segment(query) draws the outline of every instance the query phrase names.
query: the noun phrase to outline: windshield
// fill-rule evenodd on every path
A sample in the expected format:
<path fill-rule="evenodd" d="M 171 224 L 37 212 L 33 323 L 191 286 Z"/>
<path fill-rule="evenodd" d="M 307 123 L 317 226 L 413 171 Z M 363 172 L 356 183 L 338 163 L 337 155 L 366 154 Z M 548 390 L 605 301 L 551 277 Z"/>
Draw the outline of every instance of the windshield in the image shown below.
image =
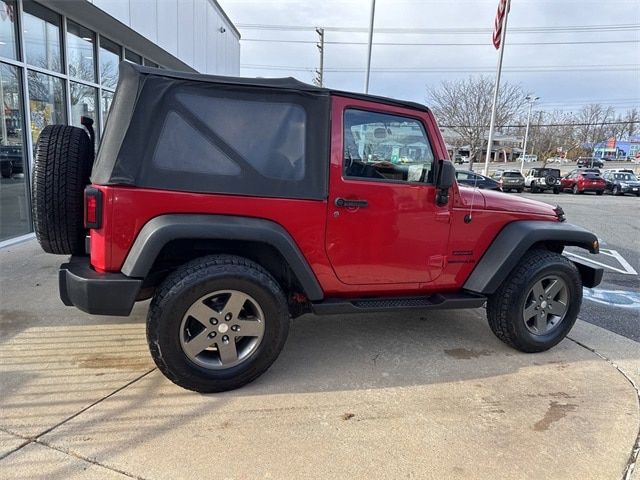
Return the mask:
<path fill-rule="evenodd" d="M 627 173 L 617 173 L 613 175 L 613 176 L 615 180 L 628 181 L 637 181 L 637 177 L 635 175 Z"/>
<path fill-rule="evenodd" d="M 556 169 L 540 169 L 534 171 L 534 175 L 537 176 L 544 177 L 550 175 L 557 177 L 561 176 L 560 175 L 560 170 Z"/>

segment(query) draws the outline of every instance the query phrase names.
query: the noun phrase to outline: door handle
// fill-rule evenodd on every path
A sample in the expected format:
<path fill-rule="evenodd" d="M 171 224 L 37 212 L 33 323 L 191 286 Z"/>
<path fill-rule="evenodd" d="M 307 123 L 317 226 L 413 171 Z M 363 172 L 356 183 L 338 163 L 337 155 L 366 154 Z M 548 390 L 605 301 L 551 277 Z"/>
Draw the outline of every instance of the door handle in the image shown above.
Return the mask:
<path fill-rule="evenodd" d="M 341 208 L 346 208 L 368 207 L 368 201 L 363 199 L 346 199 L 339 197 L 334 200 L 335 206 Z"/>

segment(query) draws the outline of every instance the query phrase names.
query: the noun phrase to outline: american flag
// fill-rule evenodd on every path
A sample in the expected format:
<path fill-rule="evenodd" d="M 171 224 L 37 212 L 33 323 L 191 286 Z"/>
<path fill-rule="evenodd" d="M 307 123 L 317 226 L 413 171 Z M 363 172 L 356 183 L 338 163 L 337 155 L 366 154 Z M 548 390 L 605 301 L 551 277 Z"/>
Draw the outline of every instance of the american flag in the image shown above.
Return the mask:
<path fill-rule="evenodd" d="M 500 48 L 502 32 L 503 24 L 503 19 L 506 13 L 507 5 L 508 0 L 500 0 L 498 7 L 494 24 L 493 44 L 496 49 Z"/>

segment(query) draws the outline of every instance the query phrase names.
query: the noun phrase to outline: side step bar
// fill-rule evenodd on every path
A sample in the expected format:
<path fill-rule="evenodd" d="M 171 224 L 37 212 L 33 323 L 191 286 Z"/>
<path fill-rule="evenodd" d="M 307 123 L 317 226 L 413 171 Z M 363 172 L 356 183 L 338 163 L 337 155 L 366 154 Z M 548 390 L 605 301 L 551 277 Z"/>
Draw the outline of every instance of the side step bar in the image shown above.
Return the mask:
<path fill-rule="evenodd" d="M 372 298 L 357 298 L 353 299 L 339 298 L 330 298 L 318 303 L 312 303 L 311 308 L 314 313 L 320 315 L 387 312 L 432 310 L 443 309 L 461 309 L 482 307 L 487 299 L 484 295 L 464 292 L 457 293 L 435 294 L 427 296 Z"/>

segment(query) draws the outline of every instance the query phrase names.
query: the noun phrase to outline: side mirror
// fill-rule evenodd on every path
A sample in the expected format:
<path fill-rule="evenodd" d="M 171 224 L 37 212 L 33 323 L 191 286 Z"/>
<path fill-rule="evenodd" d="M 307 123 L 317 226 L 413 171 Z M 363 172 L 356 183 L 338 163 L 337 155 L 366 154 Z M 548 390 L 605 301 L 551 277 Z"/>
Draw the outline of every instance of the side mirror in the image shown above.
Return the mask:
<path fill-rule="evenodd" d="M 449 189 L 454 184 L 456 176 L 456 171 L 452 163 L 448 161 L 440 160 L 439 162 L 438 175 L 436 183 L 437 194 L 436 199 L 436 203 L 440 206 L 446 205 L 449 200 Z"/>

